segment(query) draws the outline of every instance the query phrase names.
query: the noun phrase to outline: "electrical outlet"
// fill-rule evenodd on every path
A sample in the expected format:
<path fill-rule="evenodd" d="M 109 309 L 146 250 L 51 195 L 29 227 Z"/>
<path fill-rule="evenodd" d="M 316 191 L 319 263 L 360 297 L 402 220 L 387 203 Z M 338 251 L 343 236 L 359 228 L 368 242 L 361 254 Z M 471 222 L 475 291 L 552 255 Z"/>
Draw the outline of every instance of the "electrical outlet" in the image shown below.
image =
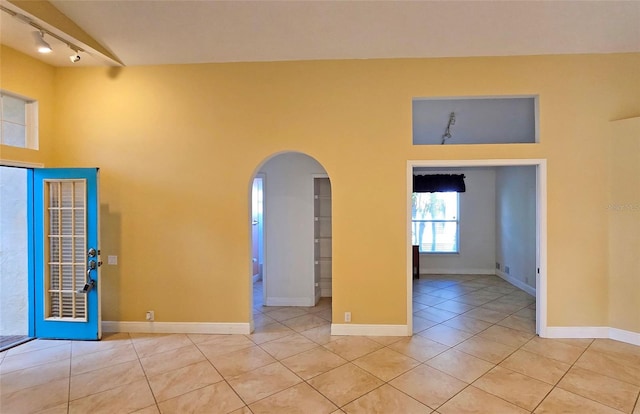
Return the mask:
<path fill-rule="evenodd" d="M 496 269 L 499 270 L 500 270 L 501 266 L 499 262 L 496 262 L 495 265 Z"/>
<path fill-rule="evenodd" d="M 508 274 L 510 273 L 510 269 L 509 266 L 505 266 L 505 273 Z"/>
<path fill-rule="evenodd" d="M 345 312 L 344 315 L 344 321 L 347 322 L 351 322 L 351 312 Z"/>
<path fill-rule="evenodd" d="M 107 260 L 107 264 L 110 265 L 117 265 L 118 263 L 118 257 L 114 255 L 109 255 Z"/>
<path fill-rule="evenodd" d="M 152 310 L 146 312 L 146 320 L 149 321 L 154 321 L 155 317 L 154 316 L 154 311 Z"/>

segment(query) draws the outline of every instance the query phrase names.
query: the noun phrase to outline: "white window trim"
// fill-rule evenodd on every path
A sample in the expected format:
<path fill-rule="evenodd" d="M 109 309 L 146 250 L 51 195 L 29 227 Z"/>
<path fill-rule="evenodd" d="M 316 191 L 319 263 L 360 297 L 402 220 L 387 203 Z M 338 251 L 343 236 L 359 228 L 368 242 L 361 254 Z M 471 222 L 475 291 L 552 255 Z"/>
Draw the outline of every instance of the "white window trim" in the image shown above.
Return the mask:
<path fill-rule="evenodd" d="M 29 149 L 38 150 L 39 146 L 38 109 L 38 102 L 34 100 L 27 100 L 25 106 L 26 135 L 26 148 Z"/>

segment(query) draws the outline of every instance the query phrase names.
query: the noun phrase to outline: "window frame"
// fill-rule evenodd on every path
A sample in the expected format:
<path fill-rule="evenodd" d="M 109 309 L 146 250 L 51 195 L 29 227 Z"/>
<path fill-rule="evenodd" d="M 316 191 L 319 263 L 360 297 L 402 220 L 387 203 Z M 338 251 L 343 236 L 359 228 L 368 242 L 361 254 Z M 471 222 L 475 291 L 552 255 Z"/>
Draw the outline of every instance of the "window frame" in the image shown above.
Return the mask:
<path fill-rule="evenodd" d="M 0 89 L 0 145 L 8 147 L 28 149 L 35 150 L 39 150 L 38 127 L 39 120 L 38 115 L 38 104 L 37 100 L 2 89 Z M 24 146 L 13 145 L 4 143 L 4 135 L 2 131 L 2 126 L 5 122 L 10 123 L 16 123 L 9 121 L 5 121 L 2 100 L 6 96 L 20 100 L 24 103 L 25 109 L 25 139 Z"/>
<path fill-rule="evenodd" d="M 459 255 L 461 250 L 460 247 L 460 227 L 461 223 L 460 216 L 460 202 L 461 204 L 460 192 L 438 192 L 441 193 L 455 193 L 457 201 L 456 204 L 457 209 L 456 211 L 454 220 L 448 219 L 414 219 L 412 211 L 411 218 L 411 236 L 412 244 L 415 241 L 419 247 L 418 249 L 420 254 L 439 255 Z M 417 223 L 422 223 L 423 221 L 425 224 L 432 223 L 456 223 L 455 247 L 455 251 L 426 251 L 422 250 L 422 246 L 416 238 L 415 229 Z M 411 194 L 419 194 L 415 192 Z"/>

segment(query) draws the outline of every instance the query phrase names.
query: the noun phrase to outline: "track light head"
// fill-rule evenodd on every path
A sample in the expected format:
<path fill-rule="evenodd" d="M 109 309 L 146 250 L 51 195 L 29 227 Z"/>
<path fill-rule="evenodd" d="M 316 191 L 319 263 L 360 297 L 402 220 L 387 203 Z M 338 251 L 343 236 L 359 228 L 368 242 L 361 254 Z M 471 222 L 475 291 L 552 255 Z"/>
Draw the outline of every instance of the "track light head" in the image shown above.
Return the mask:
<path fill-rule="evenodd" d="M 81 55 L 80 57 L 79 52 L 76 52 L 70 56 L 69 57 L 69 58 L 72 63 L 76 63 L 80 61 L 81 59 Z"/>
<path fill-rule="evenodd" d="M 44 40 L 44 31 L 34 31 L 33 34 L 35 39 L 36 45 L 38 52 L 43 54 L 50 53 L 52 50 L 51 46 Z"/>

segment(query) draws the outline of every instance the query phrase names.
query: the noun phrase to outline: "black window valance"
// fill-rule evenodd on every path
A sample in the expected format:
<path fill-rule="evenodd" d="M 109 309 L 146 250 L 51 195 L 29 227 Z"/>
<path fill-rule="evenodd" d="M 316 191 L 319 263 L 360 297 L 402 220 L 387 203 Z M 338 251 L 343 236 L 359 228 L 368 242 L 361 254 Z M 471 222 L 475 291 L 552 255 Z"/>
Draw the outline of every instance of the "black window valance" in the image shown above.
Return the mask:
<path fill-rule="evenodd" d="M 413 180 L 413 192 L 466 192 L 466 187 L 464 181 L 465 176 L 462 174 L 434 174 L 432 175 L 414 175 Z"/>

